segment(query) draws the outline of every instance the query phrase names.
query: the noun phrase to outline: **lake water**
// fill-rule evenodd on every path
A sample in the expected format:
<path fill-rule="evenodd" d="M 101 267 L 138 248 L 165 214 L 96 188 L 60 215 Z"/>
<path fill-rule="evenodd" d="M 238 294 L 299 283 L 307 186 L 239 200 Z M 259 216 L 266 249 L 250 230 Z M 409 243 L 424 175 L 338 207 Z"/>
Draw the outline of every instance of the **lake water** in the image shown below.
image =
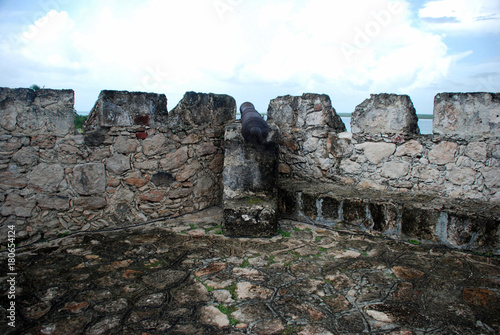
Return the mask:
<path fill-rule="evenodd" d="M 433 120 L 431 119 L 418 119 L 418 124 L 420 131 L 421 134 L 432 134 L 433 128 Z M 351 117 L 341 117 L 341 118 L 344 123 L 346 127 L 348 132 L 352 131 L 351 130 L 351 126 L 350 124 L 351 120 Z"/>

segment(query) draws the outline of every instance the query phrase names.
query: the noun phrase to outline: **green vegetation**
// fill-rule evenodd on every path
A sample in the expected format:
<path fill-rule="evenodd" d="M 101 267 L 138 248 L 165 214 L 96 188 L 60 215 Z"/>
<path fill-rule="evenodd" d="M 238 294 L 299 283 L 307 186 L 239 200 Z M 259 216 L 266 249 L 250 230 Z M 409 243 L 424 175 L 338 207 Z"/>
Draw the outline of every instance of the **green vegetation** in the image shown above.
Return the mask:
<path fill-rule="evenodd" d="M 408 242 L 415 245 L 419 245 L 420 243 L 418 240 L 410 239 L 409 238 Z"/>
<path fill-rule="evenodd" d="M 232 284 L 224 288 L 229 291 L 233 300 L 237 300 L 237 296 L 236 291 L 237 285 L 234 281 Z"/>
<path fill-rule="evenodd" d="M 245 259 L 240 266 L 241 268 L 245 268 L 249 266 L 250 264 L 248 260 L 246 259 Z"/>
<path fill-rule="evenodd" d="M 41 89 L 42 89 L 41 87 L 36 84 L 34 84 L 30 86 L 30 89 L 34 89 L 32 90 L 37 91 Z"/>
<path fill-rule="evenodd" d="M 278 233 L 282 235 L 284 237 L 290 237 L 291 233 L 290 232 L 286 232 L 282 230 L 279 230 Z"/>
<path fill-rule="evenodd" d="M 81 115 L 77 114 L 76 110 L 74 110 L 74 124 L 76 129 L 78 130 L 82 130 L 84 122 L 85 122 L 88 116 L 89 115 Z"/>
<path fill-rule="evenodd" d="M 217 307 L 222 313 L 228 316 L 228 319 L 231 325 L 233 325 L 233 326 L 239 323 L 239 321 L 233 318 L 232 318 L 231 314 L 237 310 L 238 309 L 234 306 L 228 306 L 221 304 L 220 303 Z"/>
<path fill-rule="evenodd" d="M 249 196 L 247 198 L 247 203 L 251 205 L 255 205 L 263 203 L 265 201 L 262 199 L 257 197 L 253 197 Z"/>

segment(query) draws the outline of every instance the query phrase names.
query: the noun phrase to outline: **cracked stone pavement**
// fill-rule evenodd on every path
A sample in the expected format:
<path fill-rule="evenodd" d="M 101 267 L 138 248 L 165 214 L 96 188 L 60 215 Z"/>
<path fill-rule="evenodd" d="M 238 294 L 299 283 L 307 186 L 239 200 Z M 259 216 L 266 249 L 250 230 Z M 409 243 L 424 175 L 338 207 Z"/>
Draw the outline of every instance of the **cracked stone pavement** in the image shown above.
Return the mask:
<path fill-rule="evenodd" d="M 221 235 L 222 211 L 218 206 L 197 213 L 117 230 L 74 234 L 18 248 L 16 295 L 17 317 L 15 330 L 5 324 L 8 299 L 4 293 L 0 299 L 0 331 L 4 334 L 328 334 L 500 334 L 500 259 L 438 247 L 424 246 L 367 235 L 349 233 L 289 220 L 280 220 L 280 234 L 271 238 L 232 238 Z M 7 277 L 1 279 L 3 292 L 7 290 Z M 7 254 L 3 251 L 0 255 L 3 265 Z"/>

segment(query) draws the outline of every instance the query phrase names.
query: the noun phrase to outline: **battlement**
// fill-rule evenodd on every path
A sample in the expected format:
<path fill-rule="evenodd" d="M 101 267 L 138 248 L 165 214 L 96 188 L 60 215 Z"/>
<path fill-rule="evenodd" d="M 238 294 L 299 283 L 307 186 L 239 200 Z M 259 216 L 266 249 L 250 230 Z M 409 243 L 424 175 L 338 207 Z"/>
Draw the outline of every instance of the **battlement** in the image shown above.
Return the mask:
<path fill-rule="evenodd" d="M 18 224 L 19 240 L 31 241 L 65 232 L 123 226 L 135 222 L 197 211 L 222 202 L 222 171 L 224 163 L 224 128 L 236 119 L 236 101 L 227 95 L 188 92 L 171 112 L 167 112 L 167 97 L 162 94 L 120 91 L 102 91 L 85 124 L 83 135 L 75 131 L 73 123 L 74 92 L 70 90 L 40 90 L 0 88 L 0 209 L 2 229 L 11 224 Z M 406 95 L 384 94 L 373 95 L 356 107 L 352 117 L 352 132 L 348 133 L 327 95 L 309 93 L 301 96 L 283 96 L 269 101 L 268 122 L 278 130 L 279 154 L 279 184 L 285 194 L 290 181 L 299 180 L 309 183 L 330 184 L 353 190 L 353 196 L 364 191 L 395 195 L 473 201 L 496 213 L 500 204 L 500 93 L 439 93 L 435 99 L 433 135 L 420 135 L 416 113 L 410 98 Z M 486 251 L 500 253 L 498 216 L 488 221 L 489 242 Z M 317 213 L 308 217 L 315 222 Z M 326 191 L 320 194 L 325 199 Z"/>

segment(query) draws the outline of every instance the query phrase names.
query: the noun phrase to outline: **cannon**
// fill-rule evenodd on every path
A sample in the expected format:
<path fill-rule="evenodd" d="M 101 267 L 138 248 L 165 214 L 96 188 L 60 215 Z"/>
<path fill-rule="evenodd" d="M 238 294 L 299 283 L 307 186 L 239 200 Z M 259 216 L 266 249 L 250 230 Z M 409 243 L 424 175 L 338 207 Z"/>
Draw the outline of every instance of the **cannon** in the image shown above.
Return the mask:
<path fill-rule="evenodd" d="M 241 116 L 242 124 L 242 134 L 246 142 L 264 144 L 267 138 L 270 129 L 267 123 L 259 113 L 255 109 L 254 105 L 249 102 L 244 102 L 240 107 Z"/>

